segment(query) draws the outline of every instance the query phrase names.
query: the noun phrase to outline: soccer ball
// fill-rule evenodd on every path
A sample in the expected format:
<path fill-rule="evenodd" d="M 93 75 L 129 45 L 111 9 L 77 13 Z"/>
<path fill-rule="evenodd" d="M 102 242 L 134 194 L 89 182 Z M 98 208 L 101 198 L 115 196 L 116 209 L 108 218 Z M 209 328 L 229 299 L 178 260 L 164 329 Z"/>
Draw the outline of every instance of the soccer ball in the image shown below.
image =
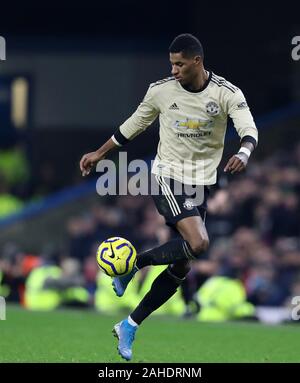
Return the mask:
<path fill-rule="evenodd" d="M 97 251 L 97 262 L 100 269 L 108 275 L 112 277 L 119 276 L 123 276 L 131 272 L 134 266 L 136 259 L 136 250 L 132 244 L 127 240 L 123 238 L 119 237 L 112 237 L 102 242 Z"/>

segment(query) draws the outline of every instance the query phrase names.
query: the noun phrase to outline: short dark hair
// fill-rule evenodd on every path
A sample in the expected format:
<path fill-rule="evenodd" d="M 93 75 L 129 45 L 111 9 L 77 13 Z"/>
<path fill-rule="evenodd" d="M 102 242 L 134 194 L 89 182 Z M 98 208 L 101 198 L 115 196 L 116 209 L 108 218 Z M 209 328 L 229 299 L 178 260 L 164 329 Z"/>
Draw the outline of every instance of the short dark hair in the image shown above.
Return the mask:
<path fill-rule="evenodd" d="M 202 59 L 204 58 L 204 54 L 202 45 L 198 39 L 194 36 L 192 34 L 186 33 L 185 34 L 181 34 L 179 35 L 174 39 L 169 47 L 169 52 L 172 53 L 177 53 L 182 52 L 183 56 L 188 57 L 200 55 Z"/>

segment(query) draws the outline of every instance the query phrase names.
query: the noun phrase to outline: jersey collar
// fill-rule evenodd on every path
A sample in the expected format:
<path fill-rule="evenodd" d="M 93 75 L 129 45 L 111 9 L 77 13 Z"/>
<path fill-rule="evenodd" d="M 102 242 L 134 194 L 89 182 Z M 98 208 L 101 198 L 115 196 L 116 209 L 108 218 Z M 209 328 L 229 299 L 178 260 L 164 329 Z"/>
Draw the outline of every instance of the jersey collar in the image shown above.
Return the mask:
<path fill-rule="evenodd" d="M 185 91 L 189 93 L 195 94 L 203 92 L 208 86 L 210 82 L 212 75 L 212 71 L 206 71 L 209 75 L 208 74 L 208 78 L 202 88 L 198 90 L 193 91 L 189 90 L 184 87 L 178 82 L 179 86 Z"/>

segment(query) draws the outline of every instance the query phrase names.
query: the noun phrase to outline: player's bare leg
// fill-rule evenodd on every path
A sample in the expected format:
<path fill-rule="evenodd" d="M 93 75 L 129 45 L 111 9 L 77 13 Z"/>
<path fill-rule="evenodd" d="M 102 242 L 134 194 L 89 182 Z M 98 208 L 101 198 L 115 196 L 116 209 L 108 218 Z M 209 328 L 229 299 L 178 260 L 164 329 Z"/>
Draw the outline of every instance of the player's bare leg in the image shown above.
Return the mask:
<path fill-rule="evenodd" d="M 184 240 L 188 242 L 190 247 L 194 254 L 201 256 L 201 253 L 205 252 L 209 245 L 209 239 L 207 231 L 203 221 L 200 216 L 193 216 L 189 217 L 185 217 L 176 224 L 176 228 L 179 232 Z"/>

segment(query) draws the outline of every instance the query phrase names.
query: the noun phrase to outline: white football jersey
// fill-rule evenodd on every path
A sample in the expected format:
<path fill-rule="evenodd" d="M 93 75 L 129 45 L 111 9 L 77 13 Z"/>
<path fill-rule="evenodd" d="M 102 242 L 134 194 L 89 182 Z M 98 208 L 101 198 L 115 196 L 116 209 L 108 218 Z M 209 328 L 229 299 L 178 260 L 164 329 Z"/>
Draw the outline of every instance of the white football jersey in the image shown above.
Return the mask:
<path fill-rule="evenodd" d="M 251 136 L 258 142 L 258 134 L 256 126 L 244 96 L 241 90 L 223 78 L 208 71 L 209 76 L 205 88 L 198 92 L 191 92 L 183 88 L 179 82 L 172 77 L 161 80 L 151 84 L 143 100 L 133 115 L 122 124 L 119 130 L 124 137 L 130 140 L 145 130 L 159 115 L 160 129 L 160 138 L 154 163 L 152 167 L 152 173 L 172 178 L 186 184 L 211 185 L 216 183 L 216 170 L 221 160 L 223 149 L 228 116 L 232 118 L 235 128 L 241 139 L 245 136 Z M 112 138 L 116 144 L 120 145 L 114 135 Z"/>

